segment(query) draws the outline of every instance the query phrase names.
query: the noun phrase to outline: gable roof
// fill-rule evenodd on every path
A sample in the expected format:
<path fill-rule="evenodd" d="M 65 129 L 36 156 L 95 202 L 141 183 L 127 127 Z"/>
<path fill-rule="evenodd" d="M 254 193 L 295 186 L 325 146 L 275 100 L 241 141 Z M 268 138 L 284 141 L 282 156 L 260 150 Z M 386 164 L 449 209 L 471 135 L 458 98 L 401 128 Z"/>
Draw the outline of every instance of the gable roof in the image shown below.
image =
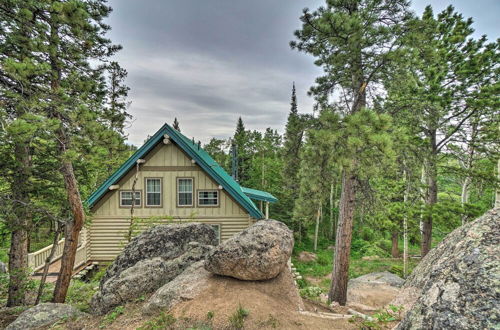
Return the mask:
<path fill-rule="evenodd" d="M 242 190 L 245 195 L 252 199 L 264 201 L 273 203 L 279 201 L 276 197 L 271 194 L 267 192 L 255 189 L 245 187 L 241 187 Z"/>
<path fill-rule="evenodd" d="M 94 205 L 109 191 L 109 187 L 117 182 L 131 169 L 135 166 L 137 160 L 142 158 L 158 144 L 162 142 L 166 133 L 169 136 L 171 141 L 184 151 L 190 157 L 215 181 L 248 212 L 250 216 L 256 219 L 264 219 L 263 214 L 243 191 L 241 187 L 206 151 L 191 140 L 167 124 L 165 124 L 142 146 L 91 195 L 86 202 L 90 208 Z"/>

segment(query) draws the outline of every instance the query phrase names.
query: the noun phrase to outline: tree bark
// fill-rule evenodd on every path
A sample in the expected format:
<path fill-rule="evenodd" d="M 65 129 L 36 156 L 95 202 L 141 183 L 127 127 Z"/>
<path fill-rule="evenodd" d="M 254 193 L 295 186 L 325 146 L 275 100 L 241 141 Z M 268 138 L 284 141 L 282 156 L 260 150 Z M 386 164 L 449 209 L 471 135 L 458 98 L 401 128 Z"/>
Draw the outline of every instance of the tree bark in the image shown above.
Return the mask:
<path fill-rule="evenodd" d="M 397 258 L 399 257 L 399 253 L 398 238 L 399 240 L 398 232 L 393 232 L 392 235 L 392 245 L 391 254 L 393 258 Z"/>
<path fill-rule="evenodd" d="M 426 200 L 427 210 L 427 214 L 424 219 L 423 224 L 422 233 L 421 252 L 422 258 L 430 251 L 432 242 L 433 211 L 433 207 L 437 202 L 437 196 L 438 192 L 437 185 L 437 154 L 436 150 L 433 150 L 427 162 L 426 170 L 427 170 L 426 176 L 427 178 L 427 191 Z"/>
<path fill-rule="evenodd" d="M 329 293 L 328 301 L 335 301 L 342 305 L 346 305 L 347 295 L 348 271 L 349 267 L 351 243 L 352 237 L 352 230 L 355 206 L 355 202 L 357 181 L 355 176 L 346 170 L 342 174 L 342 190 L 341 194 L 339 218 L 336 237 L 335 254 L 332 278 L 332 284 Z"/>
<path fill-rule="evenodd" d="M 42 296 L 49 268 L 52 260 L 56 251 L 59 239 L 60 229 L 58 228 L 55 232 L 52 247 L 49 255 L 46 260 L 44 265 L 42 278 L 39 285 L 38 293 L 36 298 L 35 305 L 39 304 Z"/>
<path fill-rule="evenodd" d="M 321 210 L 321 205 L 318 207 L 316 221 L 315 225 L 314 240 L 314 251 L 317 251 L 317 246 L 319 231 L 319 226 Z"/>
<path fill-rule="evenodd" d="M 29 147 L 26 143 L 17 143 L 15 147 L 15 157 L 18 168 L 14 175 L 12 184 L 13 210 L 11 241 L 9 253 L 9 283 L 7 305 L 8 307 L 21 305 L 25 304 L 25 289 L 27 281 L 28 271 L 27 257 L 28 255 L 28 226 L 30 222 L 31 213 L 26 206 L 30 204 L 29 189 L 29 180 L 31 169 Z"/>
<path fill-rule="evenodd" d="M 73 216 L 73 221 L 69 222 L 65 227 L 65 242 L 63 250 L 63 255 L 61 259 L 61 267 L 54 291 L 53 302 L 58 303 L 64 303 L 69 286 L 73 271 L 76 253 L 78 246 L 79 235 L 85 220 L 85 214 L 78 188 L 78 184 L 74 174 L 72 163 L 69 161 L 63 160 L 61 171 L 64 178 L 68 199 Z"/>

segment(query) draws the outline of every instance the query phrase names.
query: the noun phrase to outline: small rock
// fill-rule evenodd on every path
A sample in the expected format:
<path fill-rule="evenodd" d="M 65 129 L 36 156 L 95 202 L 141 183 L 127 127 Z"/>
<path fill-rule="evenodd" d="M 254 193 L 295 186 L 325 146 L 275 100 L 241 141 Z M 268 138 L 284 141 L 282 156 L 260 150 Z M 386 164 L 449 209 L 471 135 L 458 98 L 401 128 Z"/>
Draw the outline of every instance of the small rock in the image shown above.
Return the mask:
<path fill-rule="evenodd" d="M 336 301 L 332 301 L 329 306 L 332 308 L 335 308 L 340 307 L 340 304 Z"/>
<path fill-rule="evenodd" d="M 60 320 L 70 318 L 86 315 L 72 306 L 67 304 L 51 303 L 44 303 L 33 307 L 21 313 L 17 319 L 6 328 L 6 330 L 27 330 L 50 326 Z"/>
<path fill-rule="evenodd" d="M 291 255 L 294 243 L 292 231 L 283 223 L 275 220 L 262 220 L 217 246 L 207 257 L 205 263 L 205 269 L 215 274 L 229 276 L 243 280 L 266 280 L 276 277 L 286 266 Z"/>
<path fill-rule="evenodd" d="M 380 256 L 376 255 L 372 255 L 374 256 L 364 256 L 363 255 L 362 260 L 368 261 L 371 261 L 380 259 Z"/>
<path fill-rule="evenodd" d="M 302 262 L 312 262 L 317 260 L 317 255 L 313 253 L 305 251 L 301 251 L 297 258 L 297 259 Z"/>

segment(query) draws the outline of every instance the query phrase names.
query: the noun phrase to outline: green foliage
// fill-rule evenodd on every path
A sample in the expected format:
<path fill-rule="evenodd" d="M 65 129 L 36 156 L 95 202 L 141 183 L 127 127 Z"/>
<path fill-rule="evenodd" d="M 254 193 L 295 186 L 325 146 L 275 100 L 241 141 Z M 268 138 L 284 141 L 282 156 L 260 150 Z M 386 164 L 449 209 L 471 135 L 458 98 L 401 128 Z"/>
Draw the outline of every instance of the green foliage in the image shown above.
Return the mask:
<path fill-rule="evenodd" d="M 76 307 L 82 311 L 87 313 L 90 312 L 90 308 L 89 304 L 92 297 L 97 291 L 99 284 L 98 282 L 94 280 L 88 283 L 83 281 L 73 279 L 71 282 L 66 299 L 66 302 Z M 117 313 L 120 311 L 118 309 Z M 118 316 L 117 314 L 115 318 Z"/>
<path fill-rule="evenodd" d="M 320 294 L 323 293 L 323 289 L 319 288 L 321 287 L 312 286 L 308 286 L 299 290 L 299 292 L 302 297 L 311 298 L 315 298 L 319 297 Z"/>
<path fill-rule="evenodd" d="M 105 315 L 105 316 L 98 327 L 102 329 L 107 327 L 111 325 L 120 315 L 124 314 L 125 310 L 126 309 L 122 306 L 116 306 L 112 311 Z"/>
<path fill-rule="evenodd" d="M 249 315 L 249 311 L 243 308 L 240 304 L 236 311 L 229 317 L 229 319 L 231 326 L 235 329 L 242 329 L 244 325 L 245 318 Z"/>
<path fill-rule="evenodd" d="M 163 312 L 156 317 L 150 320 L 137 329 L 140 330 L 157 330 L 164 329 L 172 325 L 177 321 L 175 317 L 174 317 L 170 314 Z"/>

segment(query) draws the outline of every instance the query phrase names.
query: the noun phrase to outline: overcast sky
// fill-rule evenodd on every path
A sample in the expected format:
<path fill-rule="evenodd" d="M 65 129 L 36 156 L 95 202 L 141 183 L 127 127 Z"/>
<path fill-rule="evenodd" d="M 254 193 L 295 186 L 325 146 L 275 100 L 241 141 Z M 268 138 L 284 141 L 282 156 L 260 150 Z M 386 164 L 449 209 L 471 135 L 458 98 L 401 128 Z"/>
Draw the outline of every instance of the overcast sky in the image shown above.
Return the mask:
<path fill-rule="evenodd" d="M 300 112 L 311 112 L 313 101 L 306 94 L 316 77 L 321 74 L 320 69 L 314 66 L 312 57 L 290 49 L 289 41 L 293 39 L 293 32 L 300 27 L 299 17 L 304 6 L 314 9 L 325 2 L 317 0 L 253 0 L 249 1 L 231 0 L 109 0 L 114 10 L 107 22 L 113 27 L 110 36 L 113 42 L 121 44 L 124 48 L 115 58 L 129 73 L 127 83 L 131 89 L 128 99 L 132 102 L 129 111 L 135 118 L 127 130 L 129 143 L 140 146 L 148 135 L 152 135 L 165 122 L 171 124 L 176 116 L 179 120 L 182 133 L 206 143 L 212 137 L 228 137 L 233 134 L 237 118 L 242 117 L 247 129 L 265 130 L 268 126 L 283 132 L 289 108 L 292 81 L 295 81 Z M 473 17 L 477 36 L 485 34 L 491 39 L 499 38 L 500 22 L 500 0 L 414 0 L 412 7 L 419 15 L 428 3 L 432 4 L 436 11 L 444 9 L 447 5 L 452 4 L 467 17 Z"/>

